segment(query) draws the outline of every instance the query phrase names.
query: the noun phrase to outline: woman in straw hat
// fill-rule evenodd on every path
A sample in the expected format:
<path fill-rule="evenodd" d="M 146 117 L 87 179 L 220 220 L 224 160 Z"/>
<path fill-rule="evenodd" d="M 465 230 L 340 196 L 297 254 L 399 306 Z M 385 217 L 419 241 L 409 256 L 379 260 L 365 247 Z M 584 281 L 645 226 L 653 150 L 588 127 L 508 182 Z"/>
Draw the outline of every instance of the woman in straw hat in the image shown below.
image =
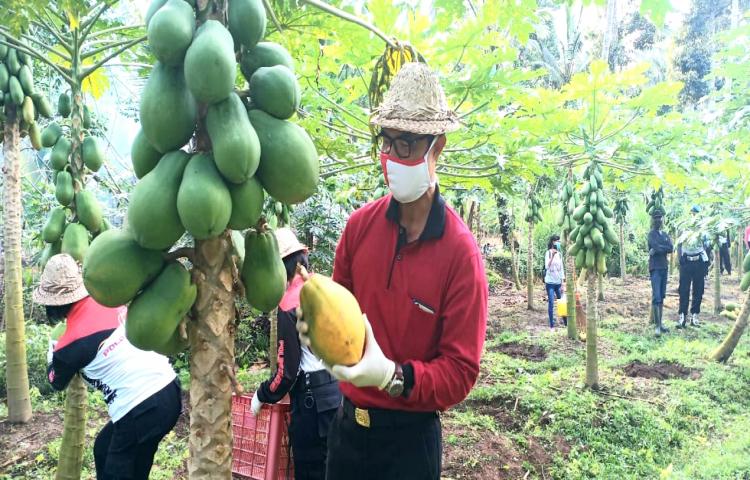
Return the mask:
<path fill-rule="evenodd" d="M 58 254 L 49 259 L 41 276 L 40 283 L 33 293 L 33 301 L 46 307 L 47 320 L 51 323 L 66 321 L 65 331 L 57 341 L 50 340 L 48 355 L 48 378 L 54 389 L 64 390 L 76 373 L 87 383 L 102 392 L 111 418 L 96 438 L 94 448 L 97 479 L 148 479 L 154 456 L 160 441 L 175 425 L 181 411 L 180 386 L 167 358 L 159 354 L 137 349 L 127 341 L 124 326 L 126 307 L 110 308 L 100 305 L 89 296 L 84 286 L 80 267 L 72 257 L 66 254 Z"/>
<path fill-rule="evenodd" d="M 278 357 L 277 368 L 270 378 L 261 384 L 252 399 L 251 406 L 254 415 L 258 414 L 263 403 L 277 403 L 289 392 L 291 399 L 292 414 L 289 430 L 294 462 L 296 480 L 314 480 L 326 478 L 327 435 L 330 425 L 342 399 L 337 380 L 326 370 L 324 365 L 311 351 L 308 345 L 301 345 L 297 335 L 295 310 L 300 304 L 299 296 L 304 280 L 295 272 L 299 263 L 309 270 L 308 250 L 289 228 L 281 228 L 274 231 L 278 243 L 280 254 L 286 268 L 288 287 L 278 307 Z"/>
<path fill-rule="evenodd" d="M 332 366 L 331 373 L 340 380 L 344 401 L 329 431 L 327 475 L 329 479 L 376 478 L 420 480 L 440 478 L 442 440 L 439 413 L 464 400 L 477 379 L 486 326 L 488 289 L 479 250 L 470 231 L 440 195 L 436 172 L 439 157 L 446 143 L 445 134 L 460 127 L 456 114 L 450 110 L 436 75 L 423 63 L 408 63 L 400 70 L 371 122 L 379 127 L 380 162 L 391 194 L 362 207 L 350 216 L 336 250 L 333 279 L 352 291 L 366 315 L 366 345 L 362 360 L 352 367 Z M 309 345 L 306 322 L 298 321 L 301 341 Z"/>

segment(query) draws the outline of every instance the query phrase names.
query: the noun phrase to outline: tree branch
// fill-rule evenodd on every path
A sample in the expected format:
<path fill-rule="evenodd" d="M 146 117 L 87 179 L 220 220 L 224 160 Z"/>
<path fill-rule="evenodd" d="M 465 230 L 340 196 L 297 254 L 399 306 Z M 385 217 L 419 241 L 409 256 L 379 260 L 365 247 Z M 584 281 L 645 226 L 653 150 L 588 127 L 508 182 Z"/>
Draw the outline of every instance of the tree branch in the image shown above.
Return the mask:
<path fill-rule="evenodd" d="M 369 142 L 371 142 L 371 138 L 363 136 L 354 132 L 343 130 L 338 128 L 326 120 L 322 120 L 325 126 L 331 130 L 345 135 L 350 136 Z"/>
<path fill-rule="evenodd" d="M 276 16 L 274 11 L 268 0 L 263 0 L 263 4 L 267 12 L 279 33 L 283 33 L 283 29 L 277 17 Z"/>
<path fill-rule="evenodd" d="M 476 171 L 484 171 L 497 168 L 497 165 L 480 166 L 474 167 L 476 166 L 468 166 L 454 165 L 443 163 L 438 163 L 438 168 L 447 168 L 463 170 Z M 445 169 L 440 171 L 445 172 Z"/>
<path fill-rule="evenodd" d="M 83 22 L 83 30 L 80 35 L 80 42 L 82 45 L 85 41 L 94 25 L 103 13 L 111 7 L 112 3 L 105 2 L 99 10 L 99 11 L 94 14 L 92 18 Z"/>
<path fill-rule="evenodd" d="M 59 33 L 58 31 L 46 23 L 46 20 L 42 19 L 38 14 L 34 14 L 37 20 L 30 23 L 49 32 L 61 45 L 72 57 L 73 53 L 72 45 L 65 40 Z"/>
<path fill-rule="evenodd" d="M 338 110 L 346 114 L 357 121 L 361 123 L 366 127 L 369 128 L 369 124 L 356 116 L 352 113 L 342 107 L 337 103 L 331 99 L 318 89 L 314 86 L 311 83 L 308 78 L 307 82 L 309 87 L 312 89 L 325 100 L 329 102 L 330 104 Z"/>
<path fill-rule="evenodd" d="M 54 70 L 69 84 L 73 83 L 72 77 L 70 75 L 70 71 L 51 62 L 47 58 L 31 47 L 27 45 L 10 43 L 5 40 L 0 40 L 0 45 L 6 45 L 29 55 L 51 67 Z M 5 37 L 8 39 L 12 37 Z M 12 39 L 16 42 L 18 40 Z"/>
<path fill-rule="evenodd" d="M 108 61 L 113 58 L 114 58 L 126 50 L 133 46 L 146 40 L 147 36 L 143 36 L 129 42 L 105 57 L 101 60 L 83 71 L 79 76 L 79 80 L 83 80 L 95 70 L 103 65 Z"/>
<path fill-rule="evenodd" d="M 25 40 L 30 41 L 38 45 L 47 51 L 56 55 L 65 61 L 71 62 L 71 57 L 67 54 L 45 44 L 32 36 L 27 34 L 23 34 L 21 38 Z M 12 40 L 16 40 L 10 30 L 5 27 L 0 25 L 0 32 L 4 34 Z M 21 44 L 22 46 L 26 46 L 29 48 L 31 47 L 25 44 Z"/>
<path fill-rule="evenodd" d="M 142 28 L 142 25 L 128 25 L 122 26 L 115 27 L 99 30 L 92 32 L 88 37 L 90 45 L 91 41 L 96 38 L 113 33 L 119 32 L 120 31 L 136 29 Z"/>
<path fill-rule="evenodd" d="M 626 121 L 626 123 L 621 127 L 612 132 L 597 140 L 592 141 L 592 144 L 596 145 L 609 139 L 615 136 L 623 131 L 641 114 L 641 110 L 637 110 L 630 119 Z"/>
<path fill-rule="evenodd" d="M 122 46 L 127 44 L 133 41 L 131 38 L 126 40 L 122 40 L 108 43 L 100 47 L 90 51 L 81 53 L 81 59 L 85 59 L 96 55 L 104 51 Z"/>
<path fill-rule="evenodd" d="M 345 171 L 348 171 L 367 167 L 371 167 L 374 165 L 369 162 L 365 163 L 363 162 L 338 169 L 322 173 L 321 173 L 320 177 L 324 179 Z"/>
<path fill-rule="evenodd" d="M 447 172 L 442 170 L 439 174 L 451 177 L 467 179 L 474 179 L 489 178 L 497 176 L 498 174 L 497 172 L 489 173 L 491 174 L 473 175 L 469 175 L 453 173 Z"/>
<path fill-rule="evenodd" d="M 461 115 L 459 115 L 459 119 L 462 119 L 482 109 L 488 105 L 491 102 L 487 101 L 466 113 Z"/>
<path fill-rule="evenodd" d="M 386 36 L 383 32 L 373 25 L 349 13 L 327 4 L 319 0 L 299 0 L 303 3 L 308 4 L 335 16 L 361 26 L 383 39 L 391 48 L 395 49 L 399 48 L 396 42 Z"/>

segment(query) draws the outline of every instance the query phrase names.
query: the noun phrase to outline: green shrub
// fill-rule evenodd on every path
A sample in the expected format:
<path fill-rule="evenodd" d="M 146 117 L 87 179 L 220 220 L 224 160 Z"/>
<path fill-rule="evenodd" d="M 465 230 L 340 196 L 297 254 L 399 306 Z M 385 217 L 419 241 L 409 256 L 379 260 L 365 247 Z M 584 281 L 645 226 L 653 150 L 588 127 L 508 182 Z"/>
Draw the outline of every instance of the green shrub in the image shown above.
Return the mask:
<path fill-rule="evenodd" d="M 44 324 L 38 324 L 27 322 L 25 327 L 27 364 L 30 386 L 38 389 L 40 393 L 46 395 L 54 392 L 47 379 L 47 370 L 46 355 L 48 347 L 48 340 L 51 327 Z M 6 385 L 6 374 L 7 366 L 5 332 L 0 332 L 0 396 L 5 396 L 7 392 Z"/>

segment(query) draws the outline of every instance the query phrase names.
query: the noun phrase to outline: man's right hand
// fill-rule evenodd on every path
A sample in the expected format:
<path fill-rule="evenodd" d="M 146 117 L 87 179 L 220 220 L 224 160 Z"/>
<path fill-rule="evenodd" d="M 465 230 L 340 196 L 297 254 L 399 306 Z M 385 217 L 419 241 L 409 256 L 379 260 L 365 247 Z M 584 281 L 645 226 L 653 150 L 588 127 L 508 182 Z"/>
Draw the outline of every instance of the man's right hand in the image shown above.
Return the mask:
<path fill-rule="evenodd" d="M 54 352 L 54 349 L 57 343 L 57 341 L 52 339 L 53 338 L 49 338 L 48 341 L 47 361 L 47 365 L 52 364 Z"/>

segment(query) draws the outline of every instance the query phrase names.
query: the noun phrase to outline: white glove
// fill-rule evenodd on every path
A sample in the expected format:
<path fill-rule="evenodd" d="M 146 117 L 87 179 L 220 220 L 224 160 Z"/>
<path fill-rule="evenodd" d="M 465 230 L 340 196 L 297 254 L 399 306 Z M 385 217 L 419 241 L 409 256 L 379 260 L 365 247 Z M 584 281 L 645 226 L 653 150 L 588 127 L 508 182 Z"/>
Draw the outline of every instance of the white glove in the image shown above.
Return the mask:
<path fill-rule="evenodd" d="M 395 368 L 395 362 L 385 357 L 373 334 L 371 325 L 365 314 L 363 317 L 366 329 L 366 341 L 365 350 L 362 358 L 356 365 L 349 367 L 341 365 L 333 365 L 330 372 L 339 380 L 349 382 L 358 387 L 376 387 L 381 390 L 385 388 L 391 380 L 394 374 Z"/>
<path fill-rule="evenodd" d="M 57 343 L 57 341 L 50 338 L 48 340 L 47 362 L 48 365 L 53 363 L 53 357 L 54 349 Z"/>
<path fill-rule="evenodd" d="M 263 404 L 264 403 L 259 400 L 257 391 L 256 391 L 253 396 L 251 402 L 251 410 L 254 416 L 258 416 L 261 410 Z"/>

